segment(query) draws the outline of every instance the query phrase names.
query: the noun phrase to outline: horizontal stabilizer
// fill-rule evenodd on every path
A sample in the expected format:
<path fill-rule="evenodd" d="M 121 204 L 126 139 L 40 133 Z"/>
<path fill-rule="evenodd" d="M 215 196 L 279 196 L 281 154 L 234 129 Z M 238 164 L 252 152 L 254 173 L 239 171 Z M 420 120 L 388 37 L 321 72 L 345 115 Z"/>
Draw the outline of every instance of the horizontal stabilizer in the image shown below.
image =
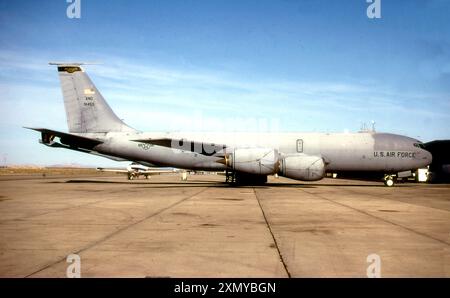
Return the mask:
<path fill-rule="evenodd" d="M 104 142 L 98 140 L 84 137 L 68 133 L 61 132 L 53 130 L 42 128 L 35 128 L 25 127 L 25 128 L 41 132 L 42 140 L 41 138 L 42 143 L 48 145 L 52 144 L 55 137 L 59 137 L 61 144 L 63 144 L 75 148 L 91 149 Z"/>

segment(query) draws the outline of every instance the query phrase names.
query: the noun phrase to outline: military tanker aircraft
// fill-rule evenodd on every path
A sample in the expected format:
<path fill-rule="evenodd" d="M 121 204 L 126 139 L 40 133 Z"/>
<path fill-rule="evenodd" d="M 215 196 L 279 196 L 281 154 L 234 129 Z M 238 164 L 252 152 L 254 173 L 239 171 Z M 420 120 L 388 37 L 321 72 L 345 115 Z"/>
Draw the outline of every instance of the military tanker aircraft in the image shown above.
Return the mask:
<path fill-rule="evenodd" d="M 141 132 L 125 124 L 112 110 L 82 67 L 83 63 L 55 63 L 49 63 L 57 67 L 62 90 L 68 126 L 68 133 L 44 128 L 30 128 L 41 133 L 41 143 L 52 148 L 64 148 L 105 157 L 119 161 L 133 161 L 145 166 L 171 167 L 180 169 L 206 171 L 226 171 L 226 181 L 235 184 L 265 184 L 268 175 L 276 175 L 303 181 L 316 181 L 322 179 L 328 173 L 382 173 L 385 186 L 393 186 L 398 173 L 425 167 L 431 163 L 432 157 L 420 141 L 406 136 L 370 131 L 354 133 L 310 133 L 298 132 L 292 133 L 182 132 Z"/>

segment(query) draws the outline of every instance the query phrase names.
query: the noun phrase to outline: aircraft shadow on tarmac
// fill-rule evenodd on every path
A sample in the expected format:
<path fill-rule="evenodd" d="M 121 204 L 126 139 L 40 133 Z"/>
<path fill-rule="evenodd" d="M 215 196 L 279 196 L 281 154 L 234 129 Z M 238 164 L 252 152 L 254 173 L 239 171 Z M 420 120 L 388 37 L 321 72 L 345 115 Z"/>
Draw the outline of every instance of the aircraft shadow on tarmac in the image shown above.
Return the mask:
<path fill-rule="evenodd" d="M 181 187 L 225 187 L 248 188 L 271 188 L 275 187 L 286 188 L 315 188 L 323 186 L 330 187 L 335 187 L 339 188 L 344 187 L 375 187 L 386 188 L 382 183 L 378 184 L 364 184 L 359 181 L 353 184 L 323 184 L 325 183 L 317 184 L 289 183 L 267 183 L 263 185 L 230 185 L 226 182 L 211 181 L 203 180 L 198 180 L 194 182 L 187 182 L 183 181 L 175 182 L 145 182 L 135 183 L 127 181 L 109 181 L 105 180 L 83 179 L 73 179 L 65 181 L 53 181 L 47 183 L 84 183 L 89 184 L 93 183 L 100 184 L 123 184 L 140 186 L 143 188 L 158 188 Z"/>

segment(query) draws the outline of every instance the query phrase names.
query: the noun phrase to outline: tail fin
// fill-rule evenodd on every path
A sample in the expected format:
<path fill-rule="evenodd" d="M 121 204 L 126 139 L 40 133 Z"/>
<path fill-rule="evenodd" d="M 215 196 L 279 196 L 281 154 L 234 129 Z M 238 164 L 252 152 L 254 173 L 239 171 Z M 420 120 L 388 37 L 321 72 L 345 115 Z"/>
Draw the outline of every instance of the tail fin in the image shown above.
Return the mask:
<path fill-rule="evenodd" d="M 69 132 L 76 133 L 101 132 L 118 132 L 135 131 L 134 129 L 126 125 L 123 121 L 119 119 L 109 106 L 101 94 L 81 67 L 82 63 L 50 63 L 50 65 L 57 65 L 63 96 Z"/>

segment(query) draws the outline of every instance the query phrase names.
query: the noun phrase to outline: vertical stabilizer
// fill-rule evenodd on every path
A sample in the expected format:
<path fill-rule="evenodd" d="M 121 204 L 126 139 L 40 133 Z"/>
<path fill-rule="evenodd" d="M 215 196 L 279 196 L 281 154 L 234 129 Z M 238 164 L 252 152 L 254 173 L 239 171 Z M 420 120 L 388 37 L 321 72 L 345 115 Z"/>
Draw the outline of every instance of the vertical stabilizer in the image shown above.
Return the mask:
<path fill-rule="evenodd" d="M 49 63 L 52 65 L 57 65 L 63 96 L 69 132 L 76 133 L 111 132 L 119 132 L 136 131 L 128 126 L 121 120 L 116 115 L 109 106 L 101 94 L 81 67 L 82 63 Z"/>

